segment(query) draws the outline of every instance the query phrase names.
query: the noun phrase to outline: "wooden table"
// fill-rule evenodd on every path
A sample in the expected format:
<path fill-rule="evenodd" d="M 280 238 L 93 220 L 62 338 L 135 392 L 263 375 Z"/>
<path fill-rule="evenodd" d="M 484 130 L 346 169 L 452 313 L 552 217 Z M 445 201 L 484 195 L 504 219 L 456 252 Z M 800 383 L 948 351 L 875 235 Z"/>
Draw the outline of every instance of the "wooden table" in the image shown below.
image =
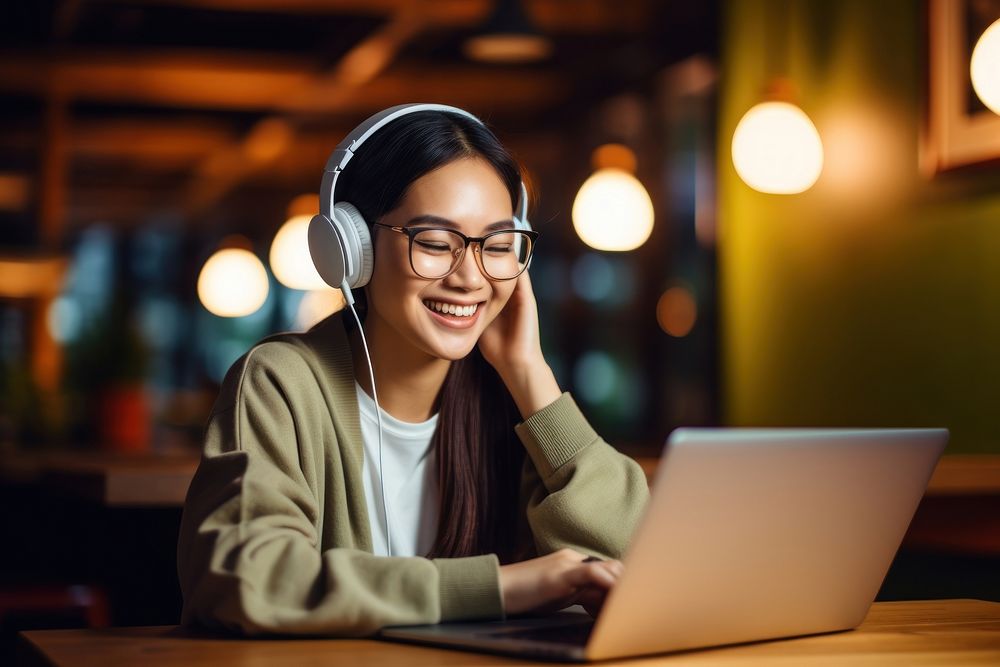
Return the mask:
<path fill-rule="evenodd" d="M 199 462 L 198 452 L 178 452 L 171 455 L 140 454 L 134 455 L 115 455 L 97 451 L 45 451 L 36 453 L 20 452 L 0 457 L 0 481 L 41 483 L 109 507 L 182 507 L 191 479 Z M 946 455 L 941 459 L 928 485 L 927 497 L 1000 495 L 1000 455 Z M 637 460 L 651 481 L 659 461 L 658 457 L 638 456 Z"/>
<path fill-rule="evenodd" d="M 969 600 L 875 603 L 864 623 L 855 631 L 605 663 L 601 665 L 886 665 L 1000 665 L 1000 603 Z M 51 664 L 60 667 L 176 666 L 309 665 L 411 666 L 438 665 L 518 665 L 545 664 L 470 653 L 361 640 L 329 639 L 234 639 L 190 633 L 175 626 L 23 632 L 23 665 Z"/>
<path fill-rule="evenodd" d="M 148 453 L 130 455 L 114 454 L 98 451 L 56 451 L 31 453 L 21 452 L 11 456 L 0 458 L 0 480 L 23 484 L 28 483 L 42 485 L 62 493 L 112 508 L 182 507 L 187 491 L 199 462 L 200 455 L 196 452 L 183 452 L 167 455 Z"/>

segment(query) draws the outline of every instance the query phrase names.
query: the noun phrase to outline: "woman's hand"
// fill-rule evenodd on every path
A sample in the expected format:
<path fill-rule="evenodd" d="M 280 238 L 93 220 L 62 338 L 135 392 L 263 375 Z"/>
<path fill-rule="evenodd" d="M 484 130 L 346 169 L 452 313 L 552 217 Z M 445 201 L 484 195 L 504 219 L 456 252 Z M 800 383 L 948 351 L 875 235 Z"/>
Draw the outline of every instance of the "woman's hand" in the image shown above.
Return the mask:
<path fill-rule="evenodd" d="M 582 604 L 592 616 L 596 616 L 602 605 L 607 593 L 615 584 L 623 571 L 623 565 L 618 561 L 583 562 L 586 556 L 571 549 L 563 549 L 552 554 L 500 567 L 500 584 L 506 613 L 512 615 L 531 611 L 542 612 L 556 611 L 574 604 Z"/>
<path fill-rule="evenodd" d="M 510 392 L 522 416 L 527 418 L 559 397 L 561 392 L 553 374 L 542 354 L 539 333 L 537 306 L 528 273 L 526 270 L 518 277 L 514 291 L 503 309 L 484 331 L 478 342 L 479 348 L 485 359 L 495 368 Z"/>
<path fill-rule="evenodd" d="M 479 340 L 479 347 L 485 358 L 502 376 L 516 372 L 533 364 L 544 363 L 540 343 L 537 307 L 528 272 L 524 271 L 515 281 L 515 287 L 507 303 L 494 320 L 484 331 Z"/>

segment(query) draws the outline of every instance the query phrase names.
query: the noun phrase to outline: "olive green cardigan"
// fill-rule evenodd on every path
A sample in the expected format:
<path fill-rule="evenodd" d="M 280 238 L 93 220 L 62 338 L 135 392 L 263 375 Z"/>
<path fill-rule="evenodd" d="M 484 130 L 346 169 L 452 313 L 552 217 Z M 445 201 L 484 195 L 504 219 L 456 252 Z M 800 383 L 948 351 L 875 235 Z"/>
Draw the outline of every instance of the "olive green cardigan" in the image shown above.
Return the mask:
<path fill-rule="evenodd" d="M 187 495 L 178 544 L 178 571 L 184 599 L 182 622 L 222 627 L 247 634 L 284 633 L 354 636 L 369 634 L 386 625 L 437 623 L 450 620 L 504 617 L 496 555 L 431 560 L 419 557 L 374 557 L 362 479 L 363 448 L 350 350 L 342 318 L 335 314 L 305 334 L 283 334 L 264 340 L 233 365 L 227 375 L 207 427 L 202 458 Z M 640 466 L 598 438 L 569 396 L 565 394 L 515 428 L 528 453 L 522 477 L 522 497 L 534 553 L 543 554 L 565 547 L 606 557 L 621 557 L 646 502 L 649 492 Z"/>

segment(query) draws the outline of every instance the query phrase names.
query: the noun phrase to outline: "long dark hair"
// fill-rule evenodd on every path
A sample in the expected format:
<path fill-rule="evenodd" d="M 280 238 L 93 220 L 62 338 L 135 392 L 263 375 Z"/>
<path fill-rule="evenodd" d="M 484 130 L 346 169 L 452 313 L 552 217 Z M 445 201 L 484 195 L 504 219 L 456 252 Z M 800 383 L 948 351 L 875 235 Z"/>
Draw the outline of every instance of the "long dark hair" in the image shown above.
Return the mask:
<path fill-rule="evenodd" d="M 516 559 L 520 473 L 525 453 L 513 430 L 520 417 L 513 400 L 495 370 L 484 360 L 477 347 L 466 357 L 451 364 L 438 399 L 438 424 L 431 443 L 437 455 L 439 492 L 438 529 L 430 557 L 459 557 L 496 552 L 503 563 Z M 509 190 L 513 210 L 520 194 L 521 170 L 516 162 L 488 128 L 459 114 L 439 111 L 424 111 L 408 114 L 388 124 L 364 143 L 338 180 L 337 200 L 353 203 L 370 225 L 397 207 L 411 184 L 425 174 L 460 158 L 477 157 L 491 165 Z M 363 295 L 356 295 L 359 304 L 364 308 Z"/>

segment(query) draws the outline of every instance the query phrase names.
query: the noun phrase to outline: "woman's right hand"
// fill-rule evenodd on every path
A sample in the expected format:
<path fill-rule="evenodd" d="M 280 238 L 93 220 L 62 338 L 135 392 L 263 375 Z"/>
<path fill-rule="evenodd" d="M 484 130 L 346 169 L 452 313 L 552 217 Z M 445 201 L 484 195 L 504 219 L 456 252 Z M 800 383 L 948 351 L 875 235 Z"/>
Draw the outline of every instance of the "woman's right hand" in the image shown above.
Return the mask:
<path fill-rule="evenodd" d="M 596 616 L 608 591 L 614 586 L 623 571 L 623 565 L 617 560 L 584 562 L 586 556 L 571 549 L 563 549 L 544 556 L 500 567 L 500 584 L 506 614 L 511 615 L 532 611 L 539 612 L 555 611 L 574 604 L 582 604 L 592 616 Z"/>

